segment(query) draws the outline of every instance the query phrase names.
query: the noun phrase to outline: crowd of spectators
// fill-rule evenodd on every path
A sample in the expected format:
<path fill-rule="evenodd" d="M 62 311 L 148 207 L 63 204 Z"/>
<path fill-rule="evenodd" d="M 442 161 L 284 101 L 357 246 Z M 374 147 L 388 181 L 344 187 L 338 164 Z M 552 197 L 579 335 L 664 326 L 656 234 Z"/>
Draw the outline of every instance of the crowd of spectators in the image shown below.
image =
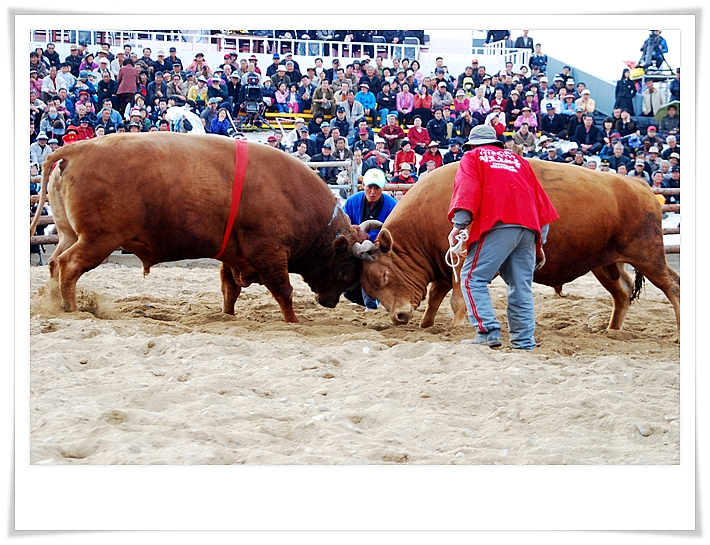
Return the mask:
<path fill-rule="evenodd" d="M 492 125 L 502 142 L 521 151 L 524 156 L 641 176 L 652 185 L 656 170 L 663 173 L 662 183 L 674 184 L 674 172 L 679 171 L 680 126 L 676 108 L 671 107 L 658 125 L 650 125 L 646 135 L 634 126 L 633 96 L 640 91 L 625 69 L 617 85 L 615 108 L 600 128 L 593 122 L 597 104 L 583 82 L 575 82 L 567 65 L 557 74 L 547 74 L 547 57 L 525 30 L 513 45 L 532 49 L 529 65 L 516 67 L 509 61 L 503 70 L 491 73 L 474 58 L 461 74 L 451 74 L 440 56 L 431 70 L 424 70 L 416 59 L 374 57 L 374 49 L 362 44 L 361 55 L 342 64 L 336 57 L 328 67 L 320 57 L 313 57 L 313 66 L 300 66 L 291 53 L 274 51 L 269 66 L 259 66 L 256 55 L 239 56 L 236 52 L 225 53 L 221 65 L 210 66 L 201 52 L 182 60 L 175 47 L 154 52 L 148 47 L 136 52 L 129 44 L 114 52 L 106 42 L 93 52 L 86 43 L 71 46 L 71 54 L 62 60 L 51 43 L 30 53 L 30 162 L 41 171 L 44 157 L 58 146 L 119 132 L 174 131 L 166 111 L 173 106 L 187 106 L 201 118 L 205 132 L 233 137 L 233 120 L 244 112 L 248 82 L 257 82 L 264 111 L 294 115 L 296 127 L 288 133 L 269 136 L 267 143 L 304 161 L 328 162 L 352 158 L 359 176 L 371 168 L 383 170 L 389 180 L 409 183 L 444 164 L 460 159 L 471 129 L 478 124 Z M 423 37 L 423 31 L 248 31 L 269 38 L 330 40 L 332 54 L 349 42 L 371 43 L 374 34 L 383 35 L 389 43 L 402 43 L 407 36 Z M 643 116 L 654 116 L 669 99 L 679 99 L 680 68 L 666 98 L 649 78 L 643 91 Z M 318 168 L 318 174 L 328 183 L 336 183 L 344 167 Z M 510 31 L 489 31 L 486 42 L 510 38 Z"/>

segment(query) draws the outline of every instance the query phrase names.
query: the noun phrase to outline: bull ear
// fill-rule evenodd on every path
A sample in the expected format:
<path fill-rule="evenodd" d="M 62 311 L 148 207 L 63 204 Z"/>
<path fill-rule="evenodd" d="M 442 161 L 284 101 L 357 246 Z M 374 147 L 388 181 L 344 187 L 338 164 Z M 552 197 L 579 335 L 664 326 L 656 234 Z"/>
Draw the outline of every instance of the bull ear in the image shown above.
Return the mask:
<path fill-rule="evenodd" d="M 391 233 L 384 227 L 380 232 L 377 237 L 376 242 L 379 246 L 379 250 L 383 253 L 387 253 L 391 251 L 393 246 L 393 241 Z"/>
<path fill-rule="evenodd" d="M 335 253 L 346 253 L 350 251 L 350 245 L 346 236 L 339 236 L 335 238 L 332 244 L 332 247 Z"/>

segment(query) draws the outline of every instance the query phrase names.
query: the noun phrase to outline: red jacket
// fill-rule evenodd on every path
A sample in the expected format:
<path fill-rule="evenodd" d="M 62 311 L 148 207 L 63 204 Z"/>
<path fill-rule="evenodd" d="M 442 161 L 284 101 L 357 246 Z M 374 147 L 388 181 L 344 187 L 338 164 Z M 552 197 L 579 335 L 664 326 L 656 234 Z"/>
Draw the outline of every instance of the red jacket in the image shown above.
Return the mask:
<path fill-rule="evenodd" d="M 443 163 L 443 157 L 441 153 L 437 150 L 437 154 L 432 154 L 428 148 L 427 150 L 422 156 L 420 161 L 419 166 L 426 165 L 427 161 L 433 160 L 435 163 L 437 168 L 441 167 Z"/>
<path fill-rule="evenodd" d="M 416 161 L 416 155 L 413 149 L 410 149 L 410 152 L 406 154 L 401 148 L 395 155 L 394 162 L 394 172 L 397 173 L 399 172 L 399 165 L 405 162 L 410 164 L 414 168 Z"/>
<path fill-rule="evenodd" d="M 541 227 L 559 218 L 555 209 L 527 161 L 508 150 L 502 149 L 494 145 L 483 145 L 465 153 L 461 161 L 455 178 L 453 192 L 448 217 L 451 222 L 457 209 L 468 209 L 473 215 L 468 242 L 469 246 L 491 230 L 497 222 L 520 225 L 537 232 L 537 248 L 541 247 Z"/>
<path fill-rule="evenodd" d="M 411 143 L 413 148 L 419 145 L 426 147 L 431 140 L 428 131 L 422 126 L 418 132 L 415 127 L 409 129 L 407 134 L 407 138 Z"/>

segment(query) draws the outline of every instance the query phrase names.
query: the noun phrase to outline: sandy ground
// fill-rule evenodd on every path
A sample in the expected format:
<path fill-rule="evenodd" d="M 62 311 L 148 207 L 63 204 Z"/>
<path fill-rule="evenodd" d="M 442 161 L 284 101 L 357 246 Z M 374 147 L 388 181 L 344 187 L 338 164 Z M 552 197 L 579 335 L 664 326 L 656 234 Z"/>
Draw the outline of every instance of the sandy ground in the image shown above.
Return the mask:
<path fill-rule="evenodd" d="M 631 306 L 623 331 L 606 332 L 612 299 L 590 274 L 564 287 L 568 297 L 557 298 L 551 288 L 535 285 L 538 348 L 531 353 L 506 349 L 507 329 L 503 326 L 504 346 L 499 349 L 458 344 L 475 333 L 469 325 L 450 329 L 451 312 L 446 298 L 434 327 L 424 331 L 414 324 L 394 328 L 383 310 L 367 312 L 343 299 L 336 309 L 319 308 L 309 287 L 296 275 L 291 275 L 299 324 L 284 324 L 277 303 L 261 285 L 244 289 L 232 317 L 222 314 L 217 263 L 209 260 L 157 266 L 144 278 L 136 260 L 116 256 L 79 280 L 80 313 L 61 313 L 46 296 L 47 267 L 31 267 L 30 418 L 31 463 L 45 464 L 678 464 L 680 455 L 679 398 L 679 347 L 672 307 L 663 294 L 648 282 L 640 300 Z M 500 320 L 505 324 L 505 285 L 497 278 L 491 289 Z"/>

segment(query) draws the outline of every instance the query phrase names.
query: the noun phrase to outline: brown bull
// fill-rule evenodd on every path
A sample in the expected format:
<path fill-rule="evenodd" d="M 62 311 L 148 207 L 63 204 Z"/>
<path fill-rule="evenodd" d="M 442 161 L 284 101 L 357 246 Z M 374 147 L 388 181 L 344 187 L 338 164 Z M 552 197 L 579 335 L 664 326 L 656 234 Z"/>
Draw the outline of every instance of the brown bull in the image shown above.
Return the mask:
<path fill-rule="evenodd" d="M 113 135 L 65 146 L 47 156 L 42 181 L 42 204 L 50 181 L 49 194 L 60 242 L 49 261 L 50 281 L 54 295 L 57 287 L 65 310 L 76 311 L 76 282 L 82 274 L 100 264 L 120 246 L 141 259 L 145 275 L 157 263 L 177 260 L 214 257 L 219 253 L 230 213 L 236 157 L 235 140 L 219 136 L 154 133 Z M 287 322 L 296 322 L 288 272 L 301 274 L 324 307 L 335 307 L 342 292 L 357 285 L 361 263 L 350 253 L 365 238 L 336 203 L 332 192 L 310 168 L 280 151 L 267 146 L 250 143 L 241 199 L 227 245 L 219 261 L 239 271 L 239 283 L 229 297 L 235 300 L 241 287 L 256 281 L 263 283 L 276 299 Z M 39 214 L 30 229 L 33 234 Z"/>
<path fill-rule="evenodd" d="M 631 301 L 640 288 L 644 276 L 667 295 L 675 311 L 678 329 L 680 318 L 680 277 L 666 263 L 661 224 L 661 208 L 647 185 L 635 179 L 532 159 L 530 164 L 561 217 L 551 224 L 545 248 L 546 263 L 534 276 L 534 282 L 554 287 L 559 294 L 563 285 L 591 271 L 613 297 L 614 307 L 608 329 L 620 329 Z M 426 311 L 420 326 L 431 327 L 441 302 L 454 285 L 451 303 L 454 314 L 453 326 L 464 324 L 466 310 L 461 290 L 444 258 L 449 247 L 447 238 L 452 226 L 447 217 L 458 162 L 436 169 L 407 193 L 387 219 L 375 243 L 374 262 L 364 263 L 360 281 L 366 292 L 384 305 L 394 324 L 406 324 L 427 293 L 427 286 L 431 283 Z M 630 263 L 638 271 L 635 283 L 624 269 L 624 263 Z"/>

